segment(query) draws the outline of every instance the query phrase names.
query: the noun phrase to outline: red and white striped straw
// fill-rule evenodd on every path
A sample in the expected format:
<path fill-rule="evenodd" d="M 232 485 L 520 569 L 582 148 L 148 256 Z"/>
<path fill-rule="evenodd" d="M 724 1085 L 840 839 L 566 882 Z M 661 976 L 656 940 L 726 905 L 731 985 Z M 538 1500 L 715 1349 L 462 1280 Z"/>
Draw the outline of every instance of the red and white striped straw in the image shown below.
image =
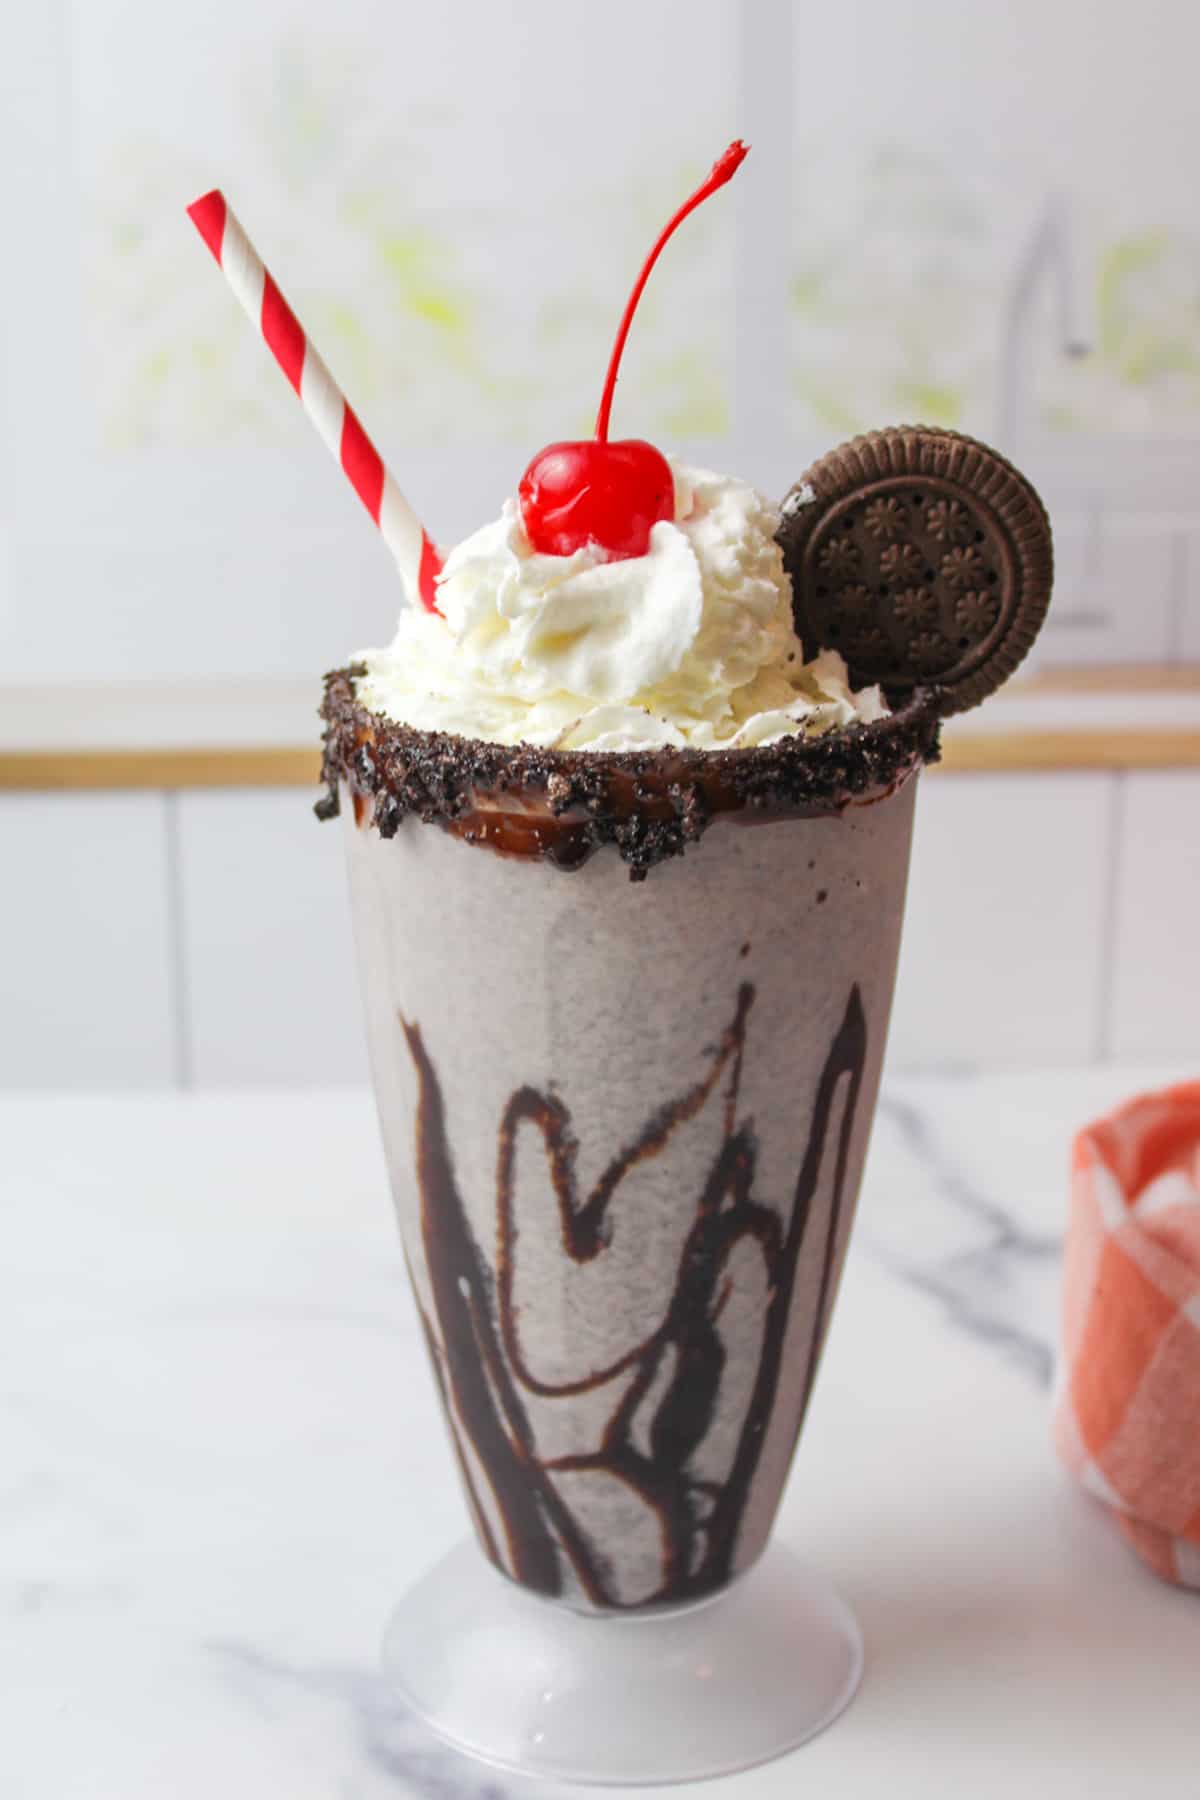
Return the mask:
<path fill-rule="evenodd" d="M 434 580 L 442 565 L 440 556 L 353 411 L 253 247 L 220 190 L 213 190 L 187 207 L 188 214 L 223 271 L 235 295 L 259 331 L 329 449 L 335 455 L 397 561 L 410 600 L 437 611 Z"/>

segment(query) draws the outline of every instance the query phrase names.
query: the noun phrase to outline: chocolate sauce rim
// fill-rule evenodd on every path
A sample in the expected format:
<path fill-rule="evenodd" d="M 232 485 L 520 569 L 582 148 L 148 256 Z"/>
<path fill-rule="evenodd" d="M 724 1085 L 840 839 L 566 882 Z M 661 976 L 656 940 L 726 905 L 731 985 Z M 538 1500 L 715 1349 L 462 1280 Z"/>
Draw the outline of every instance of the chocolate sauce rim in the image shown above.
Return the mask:
<path fill-rule="evenodd" d="M 866 723 L 858 721 L 814 736 L 788 735 L 770 744 L 714 748 L 665 746 L 644 750 L 608 751 L 558 749 L 525 743 L 507 744 L 409 725 L 361 705 L 354 691 L 354 682 L 367 673 L 366 664 L 357 663 L 326 673 L 321 718 L 326 722 L 323 781 L 343 775 L 354 781 L 356 770 L 338 753 L 337 728 L 354 724 L 356 748 L 366 744 L 381 755 L 409 752 L 423 762 L 435 761 L 465 784 L 488 791 L 544 790 L 554 776 L 591 787 L 597 776 L 625 775 L 641 782 L 660 780 L 653 792 L 661 794 L 682 781 L 704 777 L 730 780 L 740 789 L 743 779 L 828 769 L 833 763 L 870 767 L 875 752 L 886 749 L 923 762 L 936 760 L 941 689 L 932 683 L 898 696 L 894 710 L 882 719 Z"/>
<path fill-rule="evenodd" d="M 667 747 L 645 751 L 554 750 L 523 744 L 508 746 L 401 724 L 358 704 L 354 681 L 366 671 L 360 663 L 327 675 L 321 714 L 326 723 L 322 775 L 326 792 L 315 808 L 320 818 L 333 818 L 340 809 L 339 783 L 347 784 L 359 817 L 360 799 L 370 799 L 370 825 L 387 840 L 409 815 L 491 850 L 551 861 L 561 870 L 577 868 L 606 845 L 614 846 L 635 881 L 645 880 L 649 870 L 695 845 L 720 817 L 752 822 L 835 814 L 854 802 L 885 797 L 923 764 L 938 760 L 941 696 L 937 688 L 920 689 L 884 720 L 835 729 L 817 737 L 789 736 L 769 745 L 715 750 Z M 519 826 L 533 814 L 543 820 L 532 832 Z"/>

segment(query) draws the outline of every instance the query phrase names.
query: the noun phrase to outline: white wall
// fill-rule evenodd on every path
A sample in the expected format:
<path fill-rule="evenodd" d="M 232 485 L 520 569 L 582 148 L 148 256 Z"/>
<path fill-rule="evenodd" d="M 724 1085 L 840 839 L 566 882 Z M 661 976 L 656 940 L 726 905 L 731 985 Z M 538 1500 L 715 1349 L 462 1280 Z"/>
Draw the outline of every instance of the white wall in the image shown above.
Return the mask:
<path fill-rule="evenodd" d="M 919 414 L 999 436 L 1044 484 L 1058 521 L 1064 578 L 1039 655 L 1048 660 L 1171 660 L 1199 654 L 1200 231 L 1193 206 L 1194 70 L 1200 57 L 1200 15 L 1188 0 L 1149 0 L 1133 15 L 1116 0 L 1014 0 L 1000 9 L 947 0 L 848 0 L 830 9 L 784 0 L 524 0 L 520 6 L 300 0 L 48 0 L 11 10 L 0 68 L 0 194 L 13 261 L 0 300 L 0 678 L 33 680 L 313 674 L 389 632 L 399 596 L 386 556 L 186 221 L 184 203 L 214 182 L 223 183 L 436 535 L 450 540 L 493 511 L 539 444 L 587 425 L 626 285 L 657 225 L 732 134 L 744 132 L 755 152 L 731 190 L 688 224 L 656 272 L 630 345 L 617 428 L 697 450 L 780 492 L 814 452 L 859 426 Z M 1082 361 L 1064 354 L 1066 336 L 1091 346 Z"/>
<path fill-rule="evenodd" d="M 315 1085 L 366 1080 L 338 831 L 313 820 L 309 792 L 297 789 L 130 795 L 0 797 L 0 837 L 20 870 L 7 954 L 0 964 L 0 1086 L 29 1087 Z M 1200 943 L 1193 925 L 1200 878 L 1193 825 L 1200 812 L 1200 772 L 1185 773 L 958 776 L 935 773 L 923 778 L 890 1062 L 891 1068 L 1027 1067 L 1119 1059 L 1148 1061 L 1200 1053 Z"/>

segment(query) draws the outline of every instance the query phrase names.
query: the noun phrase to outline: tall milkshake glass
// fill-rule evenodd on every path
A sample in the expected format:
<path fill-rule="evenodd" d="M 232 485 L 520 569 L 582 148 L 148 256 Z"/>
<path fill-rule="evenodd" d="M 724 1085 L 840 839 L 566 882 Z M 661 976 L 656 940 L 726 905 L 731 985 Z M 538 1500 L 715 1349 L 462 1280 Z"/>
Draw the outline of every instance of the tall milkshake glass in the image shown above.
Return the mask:
<path fill-rule="evenodd" d="M 341 782 L 358 955 L 381 1124 L 406 1256 L 479 1547 L 458 1551 L 411 1594 L 388 1639 L 389 1670 L 416 1708 L 453 1741 L 512 1767 L 597 1780 L 677 1779 L 744 1766 L 808 1737 L 844 1706 L 858 1679 L 861 1651 L 855 1623 L 825 1582 L 780 1551 L 762 1559 L 829 1328 L 876 1099 L 901 928 L 917 769 L 937 739 L 934 712 L 921 696 L 894 717 L 837 738 L 676 759 L 527 755 L 388 726 L 355 706 L 350 677 L 330 679 L 330 777 Z M 673 828 L 704 798 L 712 819 L 700 842 L 637 882 L 611 845 L 590 854 L 600 821 L 624 811 L 625 844 Z M 454 817 L 429 818 L 466 783 L 473 803 Z M 561 804 L 584 766 L 594 803 Z"/>

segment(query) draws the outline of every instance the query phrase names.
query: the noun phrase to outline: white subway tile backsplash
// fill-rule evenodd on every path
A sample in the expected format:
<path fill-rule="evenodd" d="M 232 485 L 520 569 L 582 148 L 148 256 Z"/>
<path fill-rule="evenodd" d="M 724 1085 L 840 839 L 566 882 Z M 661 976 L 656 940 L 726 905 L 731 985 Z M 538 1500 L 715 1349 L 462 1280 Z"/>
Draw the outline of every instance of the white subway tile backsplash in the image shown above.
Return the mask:
<path fill-rule="evenodd" d="M 1058 508 L 1048 501 L 1053 525 L 1055 570 L 1052 607 L 1047 622 L 1030 655 L 1029 668 L 1077 663 L 1104 632 L 1107 624 L 1091 594 L 1096 558 L 1098 523 L 1089 511 Z"/>
<path fill-rule="evenodd" d="M 1188 523 L 1177 514 L 1134 510 L 1116 511 L 1097 498 L 1090 507 L 1057 504 L 1051 491 L 1047 497 L 1054 531 L 1055 573 L 1053 600 L 1047 623 L 1030 657 L 1030 667 L 1169 662 L 1190 654 L 1181 645 L 1181 611 L 1185 605 Z M 1200 539 L 1198 535 L 1192 566 L 1192 588 L 1200 587 Z M 1196 603 L 1196 624 L 1191 656 L 1200 658 L 1200 603 Z"/>
<path fill-rule="evenodd" d="M 165 800 L 160 794 L 81 794 L 23 793 L 0 796 L 0 841 L 3 845 L 4 877 L 0 904 L 5 948 L 0 963 L 0 1085 L 11 1087 L 95 1088 L 166 1087 L 174 1080 L 175 1060 L 170 984 L 172 962 L 166 865 Z"/>
<path fill-rule="evenodd" d="M 1056 586 L 1054 642 L 1057 662 L 1100 662 L 1165 663 L 1170 657 L 1173 625 L 1176 573 L 1174 532 L 1168 522 L 1150 515 L 1118 518 L 1110 515 L 1099 524 L 1094 553 L 1085 559 L 1078 585 Z"/>
<path fill-rule="evenodd" d="M 197 1085 L 282 1084 L 332 1084 L 367 1080 L 340 836 L 335 826 L 318 824 L 312 813 L 313 792 L 304 789 L 189 792 L 178 796 L 178 840 L 188 1078 Z"/>
<path fill-rule="evenodd" d="M 1113 1059 L 1192 1056 L 1200 1072 L 1200 770 L 1179 770 L 1126 775 L 1123 779 L 1115 920 L 1115 963 L 1111 1025 L 1107 1047 Z"/>
<path fill-rule="evenodd" d="M 1059 1064 L 1091 1060 L 1103 1005 L 1100 976 L 1110 849 L 1111 777 L 1100 775 L 954 775 L 934 773 L 922 777 L 906 923 L 889 1056 L 892 1068 Z"/>

